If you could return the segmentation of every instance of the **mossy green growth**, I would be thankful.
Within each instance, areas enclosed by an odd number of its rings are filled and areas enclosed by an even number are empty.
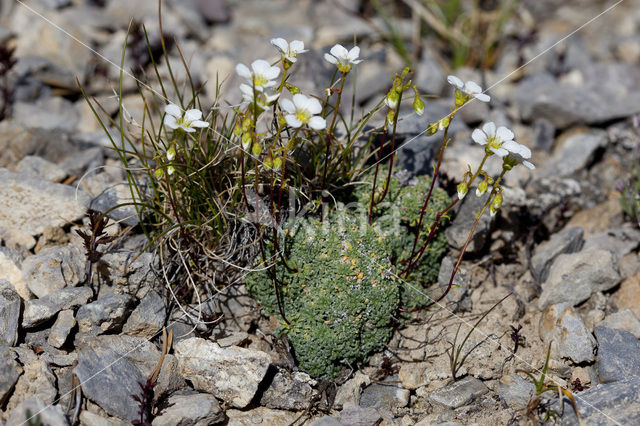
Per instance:
[[[398,272],[403,269],[399,262],[409,257],[414,243],[421,210],[428,193],[431,182],[431,176],[420,176],[410,179],[404,186],[394,173],[389,181],[389,190],[385,199],[374,208],[373,224],[381,234],[385,235],[385,243],[391,260]],[[411,272],[408,282],[401,285],[402,308],[409,309],[423,305],[429,301],[422,288],[437,281],[441,260],[447,250],[448,246],[443,230],[448,223],[448,217],[443,216],[440,221],[438,231],[426,250],[419,263]],[[436,187],[433,191],[422,222],[420,237],[417,247],[419,248],[426,240],[437,213],[445,208],[452,201],[444,190]],[[373,170],[363,176],[363,184],[356,188],[354,195],[361,208],[368,211],[371,199],[371,191],[374,175]],[[376,198],[383,192],[388,172],[387,167],[381,167],[378,173],[376,189]]]
[[[323,222],[313,218],[299,220],[283,230],[285,235],[282,247],[289,269],[280,262],[275,271],[280,287],[281,299],[289,325],[282,321],[278,331],[288,335],[300,368],[317,378],[335,378],[342,367],[364,362],[371,353],[382,348],[391,336],[394,316],[399,305],[399,281],[393,276],[384,236],[380,234],[361,217],[339,209]],[[264,313],[279,315],[272,277],[267,270],[248,273],[247,284],[250,294],[263,305]]]

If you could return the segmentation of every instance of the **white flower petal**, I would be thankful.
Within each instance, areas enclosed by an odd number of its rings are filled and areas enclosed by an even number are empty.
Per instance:
[[[175,117],[171,115],[165,115],[163,123],[164,123],[165,127],[167,127],[174,130],[178,128],[176,117]]]
[[[314,116],[312,117],[311,117],[308,123],[309,127],[315,130],[321,130],[326,128],[326,120],[318,116]]]
[[[486,122],[482,127],[482,131],[486,134],[488,138],[492,138],[495,137],[496,133],[496,126],[494,122]]]
[[[480,93],[482,92],[482,88],[476,83],[472,81],[467,81],[464,86],[464,90],[469,94],[475,94]]]
[[[531,158],[531,150],[527,147],[524,145],[520,144],[520,150],[519,154],[525,159],[527,159]]]
[[[275,67],[269,67],[263,74],[264,77],[268,80],[272,80],[276,78],[277,78],[280,73],[280,69],[279,68],[274,66]],[[273,82],[273,85],[275,85],[275,82]],[[265,85],[265,87],[270,87],[266,85]]]
[[[266,98],[266,103],[269,104],[273,102],[279,98],[280,94],[281,93],[275,93],[275,94],[268,95],[270,94],[265,94]]]
[[[304,44],[302,41],[298,40],[293,40],[289,45],[289,49],[294,52],[299,53],[303,53],[307,51],[305,50],[304,49]]]
[[[362,60],[350,60],[351,63],[355,65],[356,65],[362,62]]]
[[[531,162],[527,161],[523,161],[522,164],[526,167],[532,170],[536,168],[535,167]]]
[[[272,38],[270,42],[283,53],[286,54],[288,53],[289,45],[285,39],[281,38]]]
[[[196,109],[190,109],[186,111],[184,115],[184,119],[189,122],[200,120],[202,117],[202,113],[200,110]]]
[[[186,132],[191,133],[197,131],[194,128],[183,125],[178,126],[183,129]]]
[[[447,78],[447,81],[452,85],[459,89],[462,89],[464,85],[464,84],[461,79],[455,76],[451,75],[450,74]]]
[[[236,72],[239,76],[247,79],[251,79],[251,72],[247,66],[243,64],[237,64],[236,67]]]
[[[349,53],[347,49],[341,45],[340,44],[336,44],[331,48],[330,53],[335,57],[339,59],[343,59],[343,60],[347,59],[347,57]]]
[[[172,116],[177,118],[182,116],[182,110],[177,105],[173,104],[167,104],[164,109],[165,113]]]
[[[487,143],[487,136],[483,131],[479,129],[475,129],[472,133],[472,139],[477,143],[481,145],[486,145]]]
[[[490,96],[487,95],[482,93],[479,93],[474,95],[475,98],[482,102],[489,102],[490,100]]]
[[[251,67],[255,75],[262,75],[272,66],[265,60],[259,59],[252,62]]]
[[[521,145],[518,143],[512,140],[508,140],[508,141],[502,143],[501,148],[503,148],[513,153],[519,153]]]
[[[192,127],[205,128],[209,126],[209,123],[205,121],[197,120],[196,120],[190,123],[191,128]]]
[[[499,126],[496,131],[496,135],[500,140],[504,142],[508,141],[513,140],[514,136],[514,133],[510,130],[503,126]]]
[[[239,87],[242,93],[247,96],[251,99],[253,99],[253,95],[254,95],[252,87],[248,85],[243,83]]]
[[[294,104],[291,100],[287,99],[281,99],[280,101],[280,105],[282,109],[286,112],[290,114],[294,114],[296,110],[296,108]]]
[[[297,128],[301,127],[303,123],[294,114],[290,114],[285,116],[285,119],[288,125],[294,128]]]
[[[348,52],[347,57],[347,59],[352,62],[358,59],[360,51],[360,50],[359,46],[355,46]]]
[[[330,63],[332,64],[336,64],[338,62],[336,58],[333,56],[327,53],[324,54],[324,59]]]
[[[301,94],[295,94],[293,97],[293,102],[297,110],[301,109],[305,109],[308,101],[308,99],[305,95]]]
[[[489,149],[493,152],[500,157],[503,157],[509,154],[509,153],[510,152],[503,148],[494,148],[490,146],[489,145]]]

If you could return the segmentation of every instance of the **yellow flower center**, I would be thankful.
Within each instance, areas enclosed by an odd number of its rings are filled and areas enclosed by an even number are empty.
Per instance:
[[[255,75],[253,79],[254,85],[256,87],[262,86],[266,84],[268,81],[264,76],[257,74],[259,75]]]
[[[311,116],[311,114],[306,110],[302,109],[296,111],[296,118],[300,121],[305,124],[307,124]]]

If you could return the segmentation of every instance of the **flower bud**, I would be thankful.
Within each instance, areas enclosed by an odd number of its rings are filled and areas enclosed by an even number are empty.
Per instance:
[[[392,109],[391,108],[388,112],[386,118],[388,124],[393,123],[393,122],[395,118],[395,111]]]
[[[476,196],[480,197],[481,196],[487,191],[488,187],[488,182],[486,179],[481,182],[480,183],[476,189]]]
[[[455,107],[459,107],[466,103],[471,98],[467,94],[458,89],[456,89],[454,94],[455,100]]]
[[[278,114],[277,118],[278,124],[281,127],[283,127],[287,125],[286,120],[284,114]]]
[[[166,155],[166,157],[168,161],[172,161],[175,158],[176,154],[175,148],[172,146],[167,150]]]
[[[462,181],[457,187],[457,194],[459,199],[461,200],[464,198],[468,191],[468,187],[466,182]]]
[[[249,117],[245,117],[242,122],[242,128],[243,132],[247,132],[250,128],[251,124],[251,121]]]
[[[385,98],[384,102],[390,109],[394,110],[397,108],[399,99],[399,95],[397,91],[392,89],[387,95]]]
[[[429,124],[428,128],[428,134],[430,135],[434,135],[439,129],[439,122],[437,122]]]
[[[252,147],[252,154],[255,156],[259,156],[262,152],[262,146],[258,143],[254,143]]]
[[[326,88],[325,91],[325,95],[326,97],[330,97],[332,93],[332,90],[330,88]]]
[[[263,164],[264,169],[269,170],[271,170],[273,167],[273,162],[271,157],[267,157],[263,162],[262,166]]]
[[[160,179],[164,176],[164,172],[162,168],[157,168],[154,172],[154,177],[158,179]]]
[[[499,193],[495,195],[494,199],[493,199],[489,208],[491,216],[494,216],[497,212],[501,205],[503,201],[503,197],[502,197],[501,193]]]
[[[239,121],[234,127],[233,132],[234,135],[239,137],[240,136],[242,135],[243,131],[243,130],[241,125]]]
[[[282,158],[280,157],[275,157],[277,158],[273,159],[273,168],[274,170],[278,170],[281,168],[282,164]]]
[[[447,116],[439,121],[438,124],[438,128],[439,130],[443,130],[449,126],[450,122],[449,116]]]
[[[418,97],[416,96],[413,103],[413,108],[417,115],[422,116],[424,112],[425,105],[423,101]]]
[[[242,135],[241,142],[242,146],[244,150],[247,150],[249,147],[252,141],[250,133],[245,133]]]
[[[172,175],[175,171],[175,170],[174,166],[169,166],[168,165],[167,170],[168,175]]]
[[[289,92],[293,95],[300,93],[300,88],[296,86],[289,83],[285,83],[285,85]]]

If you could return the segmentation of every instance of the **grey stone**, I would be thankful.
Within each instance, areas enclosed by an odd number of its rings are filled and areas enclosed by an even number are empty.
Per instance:
[[[184,426],[188,425],[201,426],[214,424],[223,421],[225,416],[216,398],[211,395],[202,393],[190,393],[188,394],[177,394],[171,395],[168,399],[166,408],[152,421],[152,425],[157,426]]]
[[[372,407],[382,412],[393,411],[399,408],[406,407],[409,401],[410,391],[402,388],[397,376],[392,376],[383,382],[372,384],[364,389],[360,398],[360,406],[365,407]]]
[[[42,324],[64,309],[68,309],[83,305],[94,295],[89,287],[75,287],[73,288],[64,288],[56,291],[42,298],[34,300],[26,301],[21,325],[25,328],[30,328]]]
[[[83,395],[91,400],[105,410],[108,414],[129,420],[134,420],[138,418],[138,405],[131,395],[140,395],[139,383],[144,383],[145,379],[133,363],[117,352],[103,345],[95,344],[81,347],[78,354],[78,364],[74,370],[81,383]]]
[[[370,377],[358,371],[357,370],[354,377],[346,382],[339,388],[335,397],[333,406],[338,410],[347,404],[359,405],[362,389],[364,386],[368,386],[371,382]]]
[[[61,97],[47,97],[49,98],[39,99],[35,103],[17,102],[14,106],[14,115],[20,124],[27,128],[48,129],[60,129],[70,131],[74,130],[80,118],[79,113],[75,108],[73,103]]]
[[[179,363],[180,373],[185,379],[190,380],[194,387],[198,390],[210,393],[236,407],[242,408],[248,405],[257,391],[258,386],[265,376],[270,362],[270,357],[264,352],[235,347],[221,348],[215,343],[202,339],[193,337],[179,342],[174,345],[174,351]]]
[[[14,352],[7,346],[0,343],[0,358],[2,361],[0,364],[0,405],[3,405],[21,374],[23,370],[15,359],[16,357]]]
[[[636,249],[640,243],[640,231],[634,228],[627,227],[617,229],[609,230],[600,234],[595,235],[585,240],[584,249],[592,248],[598,248],[607,250],[613,253],[617,261],[621,259],[627,254]]]
[[[76,324],[73,310],[63,310],[58,313],[57,318],[49,333],[48,342],[52,347],[58,348],[62,347],[66,341],[71,331]]]
[[[364,407],[349,405],[344,407],[340,414],[340,424],[343,426],[373,426],[378,424],[382,419],[382,417],[377,410],[371,407]]]
[[[640,339],[640,321],[631,309],[626,309],[621,311],[610,314],[599,325],[609,328],[623,330],[629,332],[639,339]]]
[[[445,229],[445,233],[448,243],[455,248],[461,250],[467,239],[478,212],[485,204],[489,194],[488,192],[480,197],[475,196],[475,188],[469,188],[469,192],[456,209],[455,217],[451,225]],[[493,219],[486,211],[480,219],[467,248],[467,252],[472,253],[476,253],[483,249],[488,239]]]
[[[25,424],[40,424],[50,426],[70,426],[61,405],[53,405],[36,397],[31,397],[23,401],[9,413],[9,415],[6,426],[21,426]]]
[[[573,124],[596,124],[631,115],[640,111],[640,107],[637,103],[640,71],[631,65],[615,63],[594,64],[579,71],[583,84],[579,85],[564,84],[548,74],[537,74],[521,82],[514,93],[513,100],[518,106],[523,119],[542,118],[549,119],[557,128],[565,128]]]
[[[20,361],[24,363],[23,367],[24,371],[16,383],[13,394],[8,404],[8,408],[10,409],[18,405],[24,400],[31,397],[36,397],[46,403],[51,405],[55,402],[57,394],[56,378],[49,364],[42,358],[37,358],[28,362],[23,360],[21,356]]]
[[[120,205],[132,202],[130,187],[125,183],[115,185],[111,186],[106,189],[96,197],[91,200],[89,207],[94,210],[98,211],[102,213],[107,213],[107,216],[128,226],[135,226],[140,222],[136,211],[136,207],[132,205],[125,205],[118,207]]]
[[[0,282],[0,344],[5,345],[13,346],[16,344],[18,337],[18,330],[21,306],[21,300],[19,295],[12,287],[6,286],[2,286]]]
[[[116,294],[103,297],[79,308],[77,313],[76,318],[80,332],[95,335],[101,334],[106,332],[120,329],[127,318],[134,303],[133,297],[123,294]]]
[[[260,404],[269,408],[291,410],[304,410],[308,408],[312,398],[313,390],[309,383],[310,379],[307,374],[299,373],[293,375],[287,371],[282,369],[278,369],[271,382],[260,398]],[[307,377],[299,377],[302,374]]]
[[[33,298],[33,295],[24,280],[21,269],[22,257],[20,256],[14,256],[18,252],[7,247],[0,247],[0,278],[0,288],[10,288],[15,290],[23,300],[29,300]]]
[[[139,305],[135,308],[129,317],[123,328],[123,333],[131,335],[149,338],[154,337],[164,324],[166,313],[166,309],[162,297],[154,291],[150,291],[141,301]]]
[[[73,152],[59,163],[60,168],[68,175],[72,175],[81,176],[91,168],[102,166],[104,163],[103,147],[92,147],[90,148],[83,149],[78,152]]]
[[[315,419],[311,424],[310,422],[310,426],[340,426],[342,425],[340,421],[334,417],[326,415],[325,416]]]
[[[597,385],[575,395],[581,419],[582,425],[597,426],[607,426],[613,424],[628,425],[637,424],[639,410],[640,392],[640,378],[636,375],[629,375],[616,382]],[[564,414],[562,418],[562,425],[579,426],[578,421],[571,405],[567,398],[564,398],[563,403]]]
[[[503,376],[498,383],[497,388],[497,393],[507,404],[512,409],[522,409],[526,408],[528,404],[536,393],[535,385],[530,381],[526,380],[515,374]]]
[[[77,220],[84,216],[89,199],[85,191],[76,191],[73,187],[65,185],[48,182],[32,175],[21,173],[12,173],[5,169],[0,168],[0,234],[4,240],[15,239],[21,241],[40,234],[48,227],[60,227],[66,224]]]
[[[52,182],[61,180],[68,175],[64,170],[54,163],[37,156],[28,155],[21,160],[16,166],[15,171],[18,173],[25,173],[34,175]]]
[[[538,119],[532,124],[531,149],[538,151],[545,151],[550,152],[553,148],[555,137],[555,133],[556,129],[552,122],[546,119]]]
[[[547,307],[542,313],[539,325],[539,331],[540,337],[545,344],[552,342],[552,353],[554,357],[569,358],[576,364],[593,361],[595,357],[596,342],[590,331],[588,330],[579,314],[573,310],[571,306],[567,303],[559,303]]]
[[[64,288],[75,287],[86,279],[87,270],[86,265],[87,260],[85,254],[77,247],[73,245],[46,248],[34,255],[26,258],[22,265],[22,269],[25,280],[31,292],[41,298],[57,290]]]
[[[562,142],[554,151],[550,159],[545,162],[540,168],[538,173],[543,176],[554,177],[552,176],[566,177],[570,176],[577,172],[586,168],[592,161],[597,150],[602,149],[607,145],[608,141],[606,132],[602,130],[592,130],[588,132],[577,133],[566,138]]]
[[[539,245],[534,249],[531,261],[532,270],[534,278],[539,283],[543,282],[547,279],[549,270],[557,256],[561,254],[572,253],[579,251],[582,247],[584,243],[583,236],[585,231],[580,227],[573,227],[552,235],[549,240]]]
[[[120,251],[105,253],[100,261],[106,266],[106,276],[114,286],[125,287],[134,286],[137,288],[151,288],[155,282],[155,276],[151,268],[158,263],[152,253],[144,252],[142,253],[130,251]]]
[[[601,383],[606,383],[621,380],[628,376],[636,376],[640,370],[640,342],[637,338],[627,331],[598,326],[595,330],[595,334],[598,344],[598,356],[597,363],[598,373]]]
[[[195,4],[198,11],[208,23],[212,24],[228,22],[231,18],[231,14],[226,1],[224,0],[195,0]]]
[[[429,94],[437,95],[441,94],[446,83],[446,77],[441,65],[442,61],[430,48],[425,48],[419,63],[416,65],[414,82],[424,91]]]
[[[456,304],[454,310],[469,311],[471,310],[471,302],[465,283],[468,282],[467,278],[467,270],[463,268],[459,268],[452,282],[452,285],[446,297],[447,300]],[[451,275],[457,258],[455,259],[450,256],[445,256],[442,260],[438,276],[438,281],[440,288],[443,293],[445,292],[451,279]]]
[[[559,255],[551,267],[548,278],[542,285],[543,290],[538,302],[538,308],[543,309],[549,305],[558,303],[567,302],[573,306],[586,300],[595,292],[608,290],[616,286],[621,281],[613,254],[606,250],[593,248],[575,253]]]
[[[109,418],[97,415],[87,410],[82,410],[79,415],[80,423],[81,425],[102,426],[129,426],[129,422],[126,422],[113,417],[109,417]]]
[[[558,229],[561,222],[565,220],[566,216],[563,209],[568,200],[575,200],[582,196],[583,191],[580,183],[572,178],[547,178],[535,179],[526,186],[526,207],[531,213],[535,217],[541,218],[542,224],[548,229]]]
[[[488,389],[482,381],[472,376],[468,376],[431,393],[428,398],[432,403],[454,409],[467,404],[477,397],[482,395],[488,392]]]
[[[37,0],[37,1],[40,5],[45,7],[49,9],[59,9],[70,5],[71,4],[71,0]]]

